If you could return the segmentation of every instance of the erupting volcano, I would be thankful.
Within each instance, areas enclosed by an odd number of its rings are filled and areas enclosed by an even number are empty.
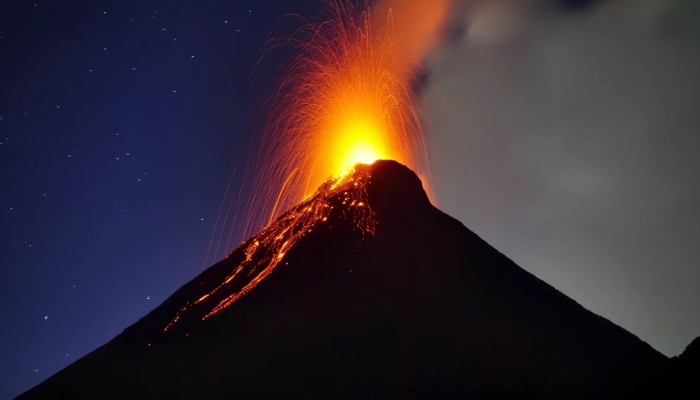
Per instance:
[[[224,398],[318,397],[325,398],[617,398],[650,393],[667,394],[666,384],[687,384],[699,364],[697,347],[676,364],[630,333],[590,311],[521,268],[454,219],[438,210],[430,201],[429,143],[409,89],[412,67],[398,58],[390,12],[382,25],[367,9],[358,11],[346,2],[330,2],[330,17],[323,23],[305,25],[285,41],[298,49],[272,95],[259,107],[264,121],[247,157],[242,193],[235,201],[239,218],[232,223],[225,248],[243,234],[247,239],[224,258],[191,280],[150,313],[104,345],[19,397],[23,399]],[[667,373],[678,370],[685,381],[673,381]],[[272,40],[270,50],[281,43]]]
[[[402,55],[406,53],[394,35],[392,13],[355,8],[351,2],[337,0],[327,2],[327,10],[321,22],[305,24],[287,38],[270,40],[266,48],[266,54],[273,54],[277,49],[293,50],[293,56],[285,62],[281,75],[269,85],[270,91],[264,91],[265,97],[257,103],[251,125],[255,128],[249,153],[244,162],[245,173],[239,198],[234,201],[238,206],[234,222],[223,221],[222,236],[228,236],[224,249],[228,251],[313,193],[329,176],[346,174],[358,163],[369,164],[378,159],[392,159],[407,165],[422,177],[431,194],[429,138],[421,123],[421,118],[410,89],[410,82],[420,64]],[[215,258],[219,246],[214,246]]]

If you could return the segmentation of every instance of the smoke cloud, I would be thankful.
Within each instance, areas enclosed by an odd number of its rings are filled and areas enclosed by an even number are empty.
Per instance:
[[[700,8],[697,2],[677,0],[550,1],[540,0],[455,1],[449,5],[437,36],[443,44],[438,51],[424,51],[424,64],[430,76],[422,90],[436,144],[439,165],[433,173],[438,205],[526,269],[588,308],[620,325],[669,356],[679,354],[700,332],[700,195],[700,137],[697,133],[700,121]]]
[[[443,37],[443,28],[450,12],[451,0],[433,0],[429,1],[419,0],[382,0],[376,4],[383,15],[391,9],[392,15],[392,25],[393,31],[402,52],[399,56],[405,60],[412,60],[419,61],[424,58],[439,45]]]

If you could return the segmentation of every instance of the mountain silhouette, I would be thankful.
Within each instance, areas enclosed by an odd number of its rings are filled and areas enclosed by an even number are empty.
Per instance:
[[[671,360],[619,326],[591,312],[546,283],[522,269],[461,224],[432,205],[413,171],[394,161],[378,161],[371,165],[359,165],[348,175],[331,179],[315,194],[175,292],[170,298],[109,342],[18,397],[22,399],[97,399],[160,398],[179,399],[288,397],[337,398],[626,398],[653,393],[667,394],[693,387],[690,372],[698,369],[700,340],[694,341],[682,356]]]

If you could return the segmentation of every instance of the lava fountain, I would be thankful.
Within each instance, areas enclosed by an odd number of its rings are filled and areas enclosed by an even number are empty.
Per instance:
[[[322,22],[305,24],[288,37],[269,40],[262,60],[281,48],[292,50],[281,75],[268,86],[274,88],[254,109],[254,131],[250,150],[243,161],[245,168],[240,196],[236,201],[236,215],[224,247],[226,252],[311,194],[329,177],[349,170],[357,163],[369,163],[378,159],[394,159],[416,171],[429,184],[428,141],[413,99],[409,83],[419,63],[401,60],[397,56],[400,49],[394,37],[391,9],[381,18],[368,7],[360,9],[343,0],[327,1]]]

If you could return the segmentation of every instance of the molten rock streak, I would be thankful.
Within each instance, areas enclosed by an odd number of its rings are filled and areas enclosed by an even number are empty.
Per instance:
[[[370,177],[370,168],[366,165],[358,165],[349,171],[332,177],[325,182],[314,195],[289,211],[242,245],[245,259],[229,273],[221,284],[203,295],[197,300],[184,306],[165,327],[165,332],[179,320],[181,315],[194,306],[203,306],[208,310],[202,319],[206,319],[229,306],[252,289],[274,270],[277,265],[283,260],[286,253],[301,239],[315,227],[328,221],[335,204],[343,206],[340,214],[362,232],[375,234],[375,222],[367,197],[367,188]],[[221,291],[229,294],[222,299],[210,304],[211,296]]]

